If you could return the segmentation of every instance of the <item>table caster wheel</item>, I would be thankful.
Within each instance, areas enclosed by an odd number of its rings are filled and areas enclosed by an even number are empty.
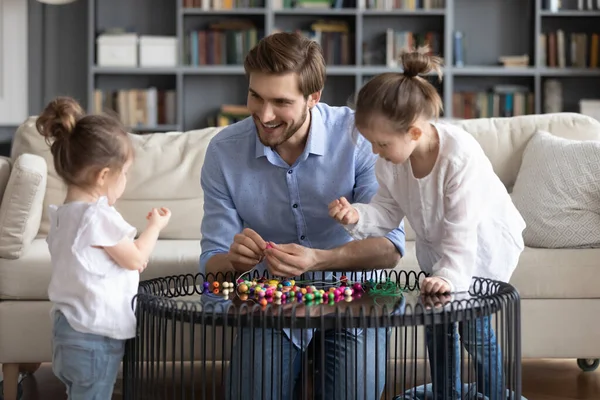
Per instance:
[[[582,359],[577,359],[577,364],[580,369],[585,372],[590,372],[596,370],[600,364],[600,359],[586,359],[580,358]]]

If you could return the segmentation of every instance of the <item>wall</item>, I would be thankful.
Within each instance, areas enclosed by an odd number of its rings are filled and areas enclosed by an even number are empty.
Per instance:
[[[82,106],[87,107],[86,103],[88,38],[87,23],[88,0],[80,0],[64,5],[47,5],[40,3],[36,0],[28,0],[29,23],[28,36],[29,48],[29,111],[30,115],[38,114],[51,99],[59,95],[71,95],[81,102]],[[10,149],[10,140],[17,127],[10,127],[0,126],[0,154],[8,156]]]

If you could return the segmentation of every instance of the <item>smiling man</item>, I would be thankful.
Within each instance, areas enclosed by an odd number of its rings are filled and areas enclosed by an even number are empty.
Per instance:
[[[202,273],[260,271],[267,269],[275,276],[294,277],[319,272],[317,278],[338,271],[393,268],[404,253],[405,236],[402,225],[384,237],[354,241],[341,225],[328,216],[328,203],[343,196],[354,202],[368,202],[379,188],[373,171],[376,159],[369,143],[359,137],[357,144],[352,138],[354,115],[349,107],[332,107],[319,102],[326,76],[326,69],[320,45],[298,34],[278,33],[265,37],[247,55],[244,66],[249,82],[247,105],[252,116],[226,128],[214,137],[208,147],[201,178],[204,195],[200,268]],[[315,381],[317,398],[338,399],[348,398],[375,399],[380,397],[385,379],[386,329],[377,329],[314,332],[310,331],[277,331],[257,329],[253,332],[243,328],[236,336],[227,392],[235,398],[254,389],[253,398],[279,399],[280,387],[287,394],[299,375],[298,361],[315,334],[323,336],[325,360],[314,360],[316,366],[325,365],[325,393],[320,393],[321,385]],[[252,339],[256,357],[252,358],[248,344]],[[365,382],[368,396],[363,397]]]

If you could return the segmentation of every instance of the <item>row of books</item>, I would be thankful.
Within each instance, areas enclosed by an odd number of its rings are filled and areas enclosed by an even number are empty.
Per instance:
[[[223,10],[239,8],[243,8],[264,7],[264,0],[183,0],[183,8],[199,8],[205,10]]]
[[[441,33],[432,31],[420,33],[419,32],[403,31],[396,31],[391,28],[387,28],[385,36],[385,65],[391,68],[397,67],[399,62],[399,58],[403,50],[428,45],[430,50],[430,53],[436,55],[441,55],[443,44],[441,40]]]
[[[243,64],[244,58],[251,48],[255,46],[263,35],[263,32],[258,30],[250,21],[238,21],[230,20],[219,23],[211,24],[207,30],[193,30],[188,32],[183,41],[184,59],[185,64],[194,66],[203,65],[239,65]]]
[[[250,113],[246,106],[241,105],[229,104],[224,104],[214,116],[209,117],[207,122],[208,126],[213,127],[222,127],[227,126],[244,119],[248,117]]]
[[[118,116],[121,122],[129,128],[142,127],[153,127],[159,125],[175,125],[177,120],[176,105],[176,92],[173,90],[159,90],[153,86],[147,89],[133,89],[110,91],[104,91],[98,88],[94,92],[93,112],[97,114],[108,113]]]
[[[466,119],[475,118],[510,117],[515,116],[532,114],[535,112],[534,99],[534,95],[528,88],[515,85],[497,85],[486,91],[460,91],[453,93],[452,99],[453,117]]]
[[[355,64],[354,55],[354,34],[350,32],[350,28],[347,22],[342,20],[318,20],[311,24],[309,29],[301,29],[293,30],[317,42],[321,46],[324,58],[327,65],[351,65]],[[275,28],[275,32],[284,31],[280,28]]]
[[[576,32],[568,33],[561,29],[560,30],[540,34],[539,40],[540,48],[540,61],[543,66],[564,68],[568,67],[585,68],[599,68],[599,55],[598,57],[600,42],[598,33],[580,33]]]
[[[563,10],[571,10],[575,9],[580,11],[589,10],[600,10],[600,0],[543,0],[543,8],[553,12],[557,12]]]
[[[311,8],[326,9],[355,8],[377,10],[407,10],[411,11],[420,10],[440,9],[445,7],[445,0],[273,0],[273,6],[275,9],[290,8]]]
[[[395,9],[406,10],[422,10],[439,9],[445,7],[445,0],[338,0],[272,0],[274,9],[306,8],[327,9],[354,8],[380,10],[391,10]],[[265,0],[183,0],[183,8],[199,8],[205,10],[223,10],[239,8],[247,8],[264,7]]]
[[[366,0],[366,6],[368,9],[379,10],[407,10],[409,11],[422,10],[441,9],[445,7],[445,0]]]
[[[457,92],[453,94],[453,117],[466,119],[475,118],[505,117],[534,114],[534,95],[526,88],[518,86],[504,85],[499,85],[487,91],[475,92],[471,91]],[[238,105],[224,104],[214,116],[208,119],[208,126],[216,126],[221,127],[230,125],[248,117],[250,113],[246,107],[242,105]]]
[[[349,9],[357,8],[356,0],[272,0],[272,5],[275,10],[280,9],[340,9],[344,8]]]

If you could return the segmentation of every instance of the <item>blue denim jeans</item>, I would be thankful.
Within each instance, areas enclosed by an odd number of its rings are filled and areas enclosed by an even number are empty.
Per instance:
[[[249,398],[265,400],[291,400],[304,397],[296,396],[301,387],[306,388],[307,377],[302,377],[303,368],[307,371],[304,361],[312,358],[313,368],[318,371],[312,374],[315,399],[337,400],[342,399],[373,400],[381,398],[385,383],[386,350],[388,346],[388,329],[376,328],[363,329],[360,334],[355,335],[352,330],[329,330],[322,332],[316,331],[311,341],[311,346],[316,345],[314,353],[312,347],[308,347],[305,355],[295,346],[284,332],[276,329],[243,328],[236,337],[232,351],[231,366],[227,374],[224,398],[232,400]]]
[[[408,390],[396,399],[412,400],[431,399],[443,400],[462,399],[481,399],[498,400],[507,398],[506,391],[503,396],[503,381],[502,354],[488,316],[464,323],[450,323],[445,329],[444,325],[426,326],[425,333],[432,379],[432,384],[422,386]],[[476,380],[475,385],[462,383],[461,374],[461,342],[471,357],[471,364],[476,370]]]
[[[120,364],[124,355],[125,341],[114,339],[92,334],[75,331],[61,312],[57,311],[54,315],[53,338],[52,342],[53,350],[52,368],[54,373],[66,386],[67,395],[69,400],[110,400],[112,395]]]

